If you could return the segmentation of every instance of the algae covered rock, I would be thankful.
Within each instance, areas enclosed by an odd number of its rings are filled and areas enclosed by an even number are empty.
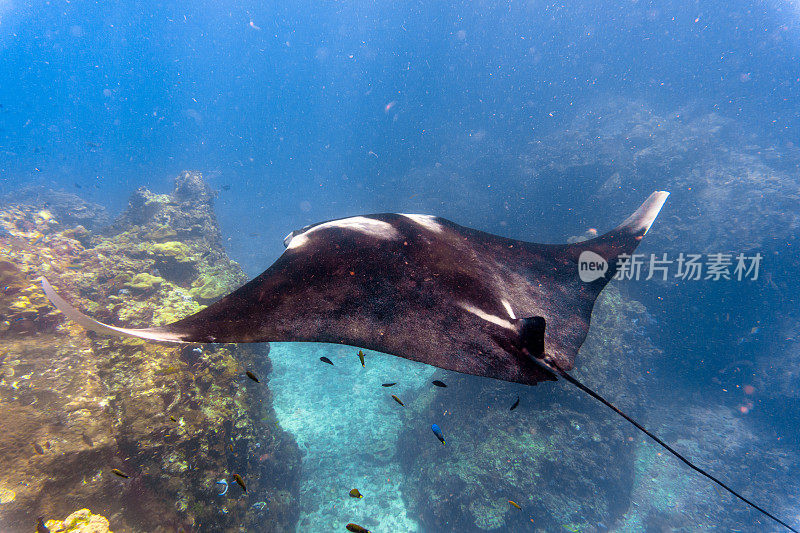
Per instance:
[[[266,345],[167,345],[95,335],[70,322],[47,303],[37,279],[42,273],[81,308],[102,320],[128,328],[164,324],[196,312],[214,296],[231,290],[246,281],[243,272],[223,251],[210,194],[197,173],[184,173],[176,179],[176,193],[157,196],[143,189],[135,193],[127,210],[111,227],[88,235],[75,227],[51,224],[35,205],[11,204],[0,210],[0,277],[6,290],[0,293],[0,462],[1,529],[10,533],[31,531],[31,516],[64,517],[81,508],[98,510],[108,517],[115,531],[149,532],[158,531],[291,531],[297,518],[299,452],[295,443],[276,423],[268,381],[271,366]],[[246,480],[248,489],[245,495],[232,480],[234,472]],[[219,480],[232,481],[228,494],[218,496]],[[262,377],[259,385],[243,377],[246,368]],[[114,474],[113,468],[127,474],[127,479]]]
[[[23,205],[38,212],[46,211],[45,221],[54,227],[61,225],[65,227],[84,228],[78,231],[95,231],[109,224],[110,220],[105,208],[97,204],[89,202],[77,195],[63,191],[56,191],[40,186],[30,186],[4,196],[0,198],[0,210],[12,206]]]
[[[73,513],[62,521],[54,520],[47,521],[45,525],[51,532],[68,533],[113,533],[108,519],[101,515],[92,513],[89,509],[82,509]]]
[[[192,263],[196,261],[196,258],[192,255],[188,246],[182,242],[172,241],[153,244],[149,251],[155,256],[165,261],[171,261],[177,263]]]
[[[429,422],[407,430],[400,438],[398,455],[405,477],[403,489],[411,510],[418,516],[425,531],[573,531],[597,531],[598,524],[609,524],[627,509],[629,489],[634,473],[634,429],[579,392],[551,383],[528,387],[448,373],[446,389],[426,390],[412,403],[416,418]],[[625,390],[630,382],[640,381],[640,365],[658,354],[640,330],[629,325],[647,320],[647,313],[642,305],[622,297],[612,285],[603,292],[595,308],[593,328],[578,357],[581,379],[613,398],[622,398],[619,405],[634,412],[639,400]],[[430,422],[436,422],[445,433],[446,445],[442,446],[430,431]],[[619,358],[625,352],[627,364],[620,370]],[[513,412],[508,409],[518,396],[521,402]],[[521,505],[521,510],[509,505],[509,499]]]
[[[163,278],[146,273],[139,273],[134,275],[132,279],[124,285],[130,288],[142,290],[147,290],[158,287],[165,281]]]

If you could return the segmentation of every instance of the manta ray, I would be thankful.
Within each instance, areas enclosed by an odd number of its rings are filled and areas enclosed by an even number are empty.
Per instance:
[[[284,253],[261,275],[197,313],[165,326],[133,330],[104,324],[86,316],[60,297],[44,277],[41,285],[51,302],[69,318],[92,332],[167,342],[188,343],[312,342],[343,344],[390,354],[448,370],[529,385],[563,378],[608,406],[692,468],[793,532],[792,528],[695,465],[613,405],[568,374],[588,333],[593,306],[600,292],[628,260],[657,217],[669,193],[656,190],[625,221],[607,233],[582,242],[570,244],[541,244],[511,239],[468,228],[439,217],[414,214],[379,214],[349,217],[310,225],[286,235]]]

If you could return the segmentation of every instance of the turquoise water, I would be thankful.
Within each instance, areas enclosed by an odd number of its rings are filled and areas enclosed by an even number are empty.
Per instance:
[[[418,531],[418,522],[409,514],[402,497],[403,472],[394,460],[397,447],[431,446],[438,445],[433,436],[428,443],[400,440],[400,431],[410,425],[430,426],[426,420],[414,414],[412,398],[429,385],[434,369],[429,366],[374,352],[366,352],[366,367],[362,368],[354,348],[315,344],[296,344],[274,343],[271,352],[274,368],[270,383],[275,393],[275,408],[281,425],[294,436],[303,452],[304,480],[301,487],[300,502],[301,514],[297,530],[319,531],[336,530],[350,521],[381,531]],[[347,498],[347,492],[356,487],[363,495],[362,499]],[[391,393],[406,399],[406,408],[402,407],[391,398]],[[334,367],[317,360],[324,355],[334,362]],[[384,388],[380,384],[397,381],[396,387]]]

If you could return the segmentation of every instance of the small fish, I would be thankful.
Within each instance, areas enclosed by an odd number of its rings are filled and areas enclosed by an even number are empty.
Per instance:
[[[82,189],[82,187],[79,183],[75,182],[74,184],[75,188],[80,189]]]
[[[229,448],[232,453],[234,450],[233,444],[229,444]]]
[[[349,523],[345,526],[347,530],[353,533],[372,533],[367,529],[361,526],[354,523]]]
[[[349,495],[354,498],[362,498],[363,496],[359,491],[357,488],[354,488],[349,491]]]
[[[82,434],[82,439],[84,443],[88,445],[90,447],[94,447],[94,443],[92,439],[85,433]]]
[[[510,408],[510,411],[512,411],[518,407],[520,400],[520,399],[518,396],[516,400]]]
[[[443,445],[445,445],[445,441],[441,428],[436,424],[432,424],[431,428],[433,432]]]
[[[263,501],[259,501],[259,502],[254,503],[251,507],[257,511],[261,511],[267,507],[267,502]]]
[[[169,415],[171,416],[169,417],[172,422],[177,422],[177,420],[173,415]]]
[[[256,383],[260,383],[260,381],[256,375],[252,372],[248,370],[246,373],[247,377],[256,382]]]
[[[447,386],[446,384],[441,381],[437,380],[433,380],[435,381],[432,381],[432,384],[438,387],[446,388]]]
[[[385,387],[391,387],[397,384],[395,383],[397,382],[393,382],[389,383],[383,383],[382,386]]]
[[[216,485],[220,485],[222,489],[223,490],[216,495],[221,496],[222,496],[226,494],[228,490],[228,482],[224,479],[215,482]]]
[[[508,499],[508,503],[512,506],[518,509],[521,509],[521,506],[517,503],[513,501],[509,500]]]
[[[46,453],[45,452],[42,446],[36,442],[33,442],[33,446],[37,454],[43,455]]]
[[[50,529],[46,527],[43,517],[38,517],[37,520],[36,529],[36,533],[50,533]]]
[[[362,350],[359,350],[358,354],[357,354],[363,367],[365,367],[365,355]]]
[[[227,191],[229,191],[231,189],[231,185],[226,184],[221,186],[222,190]]]
[[[247,492],[247,489],[243,479],[242,478],[239,474],[235,474],[234,473],[233,478],[237,485],[238,483],[245,493]]]
[[[404,406],[404,403],[395,395],[390,396],[399,404],[402,406]]]
[[[115,468],[111,470],[111,472],[119,477],[121,477],[126,479],[130,477],[129,475],[125,473],[118,469]]]
[[[330,359],[324,356],[319,358],[319,359],[321,362],[329,364],[333,366],[334,364]]]

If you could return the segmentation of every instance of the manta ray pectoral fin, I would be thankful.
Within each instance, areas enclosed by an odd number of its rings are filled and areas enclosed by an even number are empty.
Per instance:
[[[610,233],[617,233],[626,232],[637,237],[640,240],[647,232],[658,215],[670,193],[665,191],[655,191],[643,202],[639,208],[616,228]]]
[[[42,287],[44,292],[53,305],[57,308],[69,318],[84,328],[90,331],[124,337],[124,336],[133,337],[149,340],[169,342],[187,342],[178,334],[156,328],[138,329],[121,328],[105,324],[93,319],[82,313],[57,294],[52,286],[46,278],[42,277]]]
[[[619,260],[627,259],[634,251],[655,220],[669,195],[667,191],[655,191],[642,203],[638,209],[615,228],[608,232],[593,239],[569,245],[573,261],[605,261],[608,265],[607,272],[604,269],[603,284],[613,277],[618,267]]]

